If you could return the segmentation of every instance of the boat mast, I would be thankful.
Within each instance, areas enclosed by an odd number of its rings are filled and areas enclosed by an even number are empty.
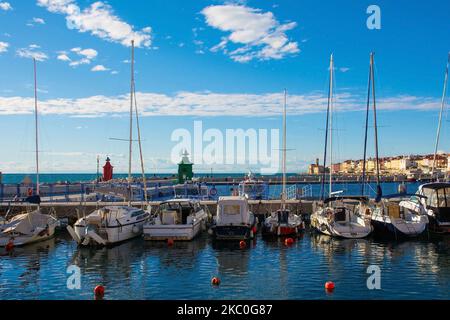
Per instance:
[[[371,86],[372,72],[372,65],[370,62],[369,74],[368,85],[367,98],[366,109],[365,128],[364,149],[363,155],[362,172],[362,180],[361,191],[361,195],[365,195],[365,187],[366,165],[367,144],[368,136],[368,121],[369,117],[370,101]]]
[[[330,111],[330,123],[329,127],[330,145],[330,165],[329,186],[329,196],[331,196],[332,192],[332,187],[333,165],[333,144],[332,146],[333,141],[332,136],[333,138],[332,131],[332,125],[333,103],[333,72],[334,67],[333,54],[331,54],[330,63],[330,81],[329,96],[328,100]]]
[[[37,59],[33,58],[34,72],[34,87],[35,109],[35,149],[36,171],[36,195],[40,196],[39,179],[39,146],[38,141],[39,143],[38,136],[38,107],[37,86],[37,75],[36,60]]]
[[[282,211],[284,212],[286,208],[286,115],[287,95],[287,91],[285,88],[284,93],[284,98],[283,119],[283,146],[282,167],[282,171],[283,169],[282,176],[283,174],[282,180],[283,178],[282,185]]]
[[[380,200],[382,193],[380,181],[380,168],[379,164],[378,143],[378,131],[377,126],[376,103],[375,85],[374,70],[374,53],[372,52],[370,56],[371,73],[372,91],[373,104],[374,126],[375,149],[376,166],[377,188],[376,201]]]
[[[133,109],[134,97],[133,99],[134,92],[133,88],[134,82],[134,40],[132,40],[131,43],[132,47],[131,52],[131,74],[130,95],[130,109],[129,130],[129,156],[128,177],[129,201],[130,204],[132,196],[131,181],[132,177],[131,176],[132,153],[132,138],[133,116]]]
[[[142,173],[144,192],[144,199],[146,204],[148,204],[147,190],[147,186],[145,173],[145,169],[143,156],[141,140],[140,127],[137,102],[136,98],[135,83],[133,80],[133,91],[134,97],[135,111],[137,127],[138,141],[140,156],[141,169]]]
[[[327,114],[326,119],[325,136],[324,151],[323,166],[323,170],[321,182],[321,200],[324,200],[325,192],[326,167],[327,150],[328,146],[328,131],[329,127],[330,109],[330,101],[332,90],[331,91],[332,81],[332,76],[330,76],[329,83],[328,101],[327,106]],[[332,65],[333,56],[331,53],[330,66],[330,71],[332,67]]]
[[[448,54],[448,58],[446,68],[444,81],[444,85],[441,103],[441,106],[439,116],[437,132],[435,146],[434,154],[431,173],[431,177],[433,180],[434,172],[434,171],[436,167],[436,160],[439,142],[442,119],[442,116],[445,103],[445,99],[447,88],[448,76],[448,72],[450,60],[450,51]]]

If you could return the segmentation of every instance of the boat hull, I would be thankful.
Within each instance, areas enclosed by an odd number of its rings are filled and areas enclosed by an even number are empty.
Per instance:
[[[213,236],[215,240],[231,240],[229,241],[238,240],[247,240],[253,238],[252,226],[236,225],[231,226],[214,226],[211,228]]]
[[[408,228],[402,228],[391,222],[385,222],[376,220],[372,220],[371,223],[374,228],[374,232],[376,235],[397,238],[397,237],[408,238],[420,236],[426,229],[427,225],[426,223],[415,223]]]
[[[318,216],[311,216],[311,226],[317,231],[323,234],[339,238],[352,239],[358,239],[367,237],[373,230],[372,225],[364,226],[357,224],[351,224],[341,225],[333,223],[331,225],[325,217]]]
[[[202,229],[202,224],[205,222],[199,221],[194,224],[188,225],[145,225],[143,230],[144,240],[157,241],[162,241],[170,239],[177,240],[185,241],[189,241],[193,239],[200,233]]]
[[[49,226],[48,231],[44,230],[43,231],[38,233],[31,236],[14,236],[14,246],[22,246],[30,244],[47,240],[53,237],[55,233],[56,225],[57,224]],[[7,236],[4,236],[0,237],[0,247],[3,247],[7,245],[11,238],[11,237]]]
[[[133,223],[128,224],[120,226],[103,227],[101,232],[96,232],[104,241],[106,245],[114,244],[129,240],[137,237],[142,235],[143,231],[143,226],[147,220],[141,220]],[[82,244],[86,238],[89,225],[82,225],[78,223],[74,225],[74,230],[77,235],[81,241]]]

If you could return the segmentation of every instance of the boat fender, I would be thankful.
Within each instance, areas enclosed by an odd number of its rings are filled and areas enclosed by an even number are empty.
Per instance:
[[[9,253],[13,251],[14,247],[14,243],[13,239],[10,239],[8,243],[6,244],[5,249],[7,253]]]
[[[140,229],[138,225],[134,225],[132,228],[132,232],[135,234],[138,234],[140,231]]]

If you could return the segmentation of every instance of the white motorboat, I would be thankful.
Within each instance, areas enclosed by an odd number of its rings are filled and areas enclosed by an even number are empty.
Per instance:
[[[93,245],[110,245],[134,238],[142,235],[144,225],[151,215],[142,209],[126,206],[108,206],[97,210],[90,214],[77,220],[73,227],[69,226],[67,228],[73,239],[79,244],[84,246]]]
[[[217,206],[217,213],[215,217],[210,231],[214,238],[218,240],[247,240],[253,238],[256,232],[256,220],[252,212],[250,211],[247,198],[240,196],[225,196],[219,198]]]
[[[332,236],[344,238],[363,238],[369,235],[373,229],[370,222],[370,210],[368,206],[368,198],[361,196],[342,196],[340,197],[333,197],[326,199],[320,204],[316,204],[316,208],[314,208],[314,212],[311,216],[311,226],[321,233]]]
[[[262,180],[257,180],[251,171],[249,172],[243,181],[240,182],[238,186],[238,192],[237,196],[246,197],[251,200],[262,200],[268,198],[268,184]]]
[[[411,199],[398,202],[385,199],[375,205],[371,214],[371,222],[374,228],[375,232],[381,235],[396,237],[414,237],[423,233],[426,229],[429,221],[424,207],[421,202],[419,197],[412,196]]]
[[[197,200],[191,199],[173,199],[162,203],[161,202],[158,215],[145,224],[143,228],[144,240],[165,240],[169,239],[178,240],[191,240],[197,236],[201,231],[206,229],[206,223],[208,216]]]
[[[21,246],[32,243],[46,240],[54,236],[55,230],[58,224],[57,219],[50,215],[44,214],[38,209],[31,212],[19,214],[10,219],[0,226],[0,246],[6,246],[11,241],[16,246]]]

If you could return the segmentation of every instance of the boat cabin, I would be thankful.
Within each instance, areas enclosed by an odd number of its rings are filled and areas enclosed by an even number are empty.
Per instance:
[[[419,187],[418,194],[427,197],[422,200],[426,208],[432,210],[439,215],[439,220],[442,222],[450,222],[450,183],[429,183],[423,185]]]
[[[166,225],[171,225],[188,224],[192,223],[193,216],[198,212],[202,210],[201,206],[198,202],[194,202],[187,199],[182,199],[178,200],[173,200],[161,203],[160,206],[160,216],[159,214],[161,224]]]
[[[251,219],[249,210],[248,201],[246,197],[238,196],[230,196],[226,197],[219,197],[217,208],[216,225],[227,225],[246,224],[250,224],[250,219]]]

